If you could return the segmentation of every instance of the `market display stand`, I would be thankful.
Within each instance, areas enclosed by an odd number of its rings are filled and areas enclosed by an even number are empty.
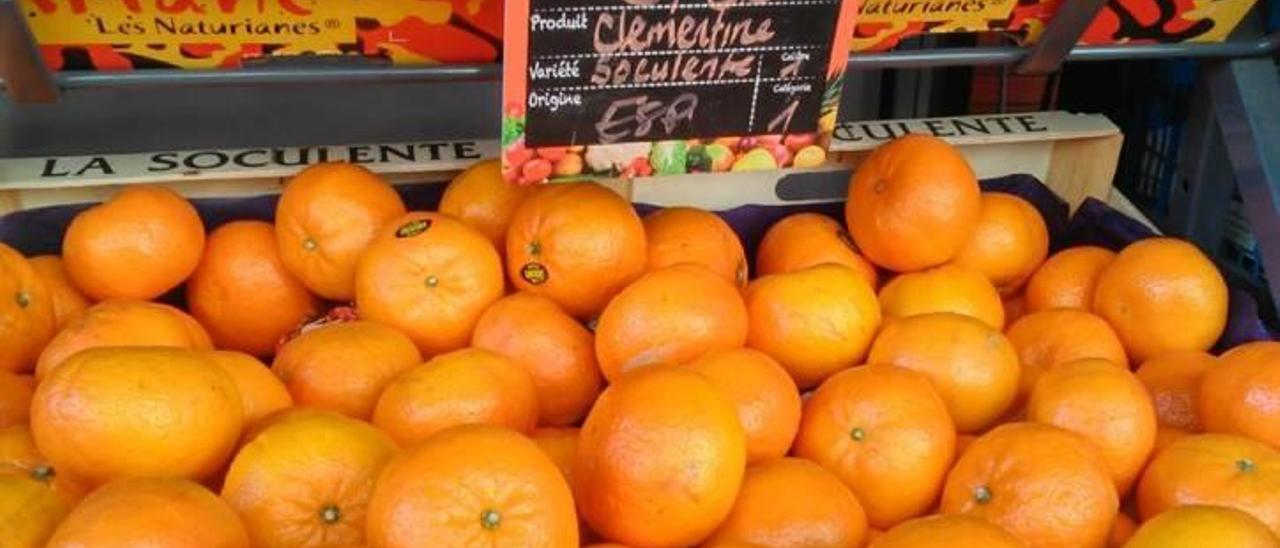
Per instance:
[[[1184,196],[1178,211],[1163,223],[1167,232],[1184,233],[1203,246],[1217,245],[1231,190],[1230,180],[1223,180],[1224,168],[1231,173],[1243,197],[1248,219],[1257,238],[1265,271],[1280,272],[1280,82],[1272,56],[1280,49],[1280,32],[1261,33],[1260,15],[1245,22],[1230,41],[1213,44],[1154,44],[1099,46],[1075,46],[1087,25],[1105,4],[1105,0],[1079,0],[1062,9],[1048,25],[1038,43],[1030,48],[1005,46],[893,51],[853,55],[848,61],[851,70],[926,68],[964,66],[1010,66],[1017,74],[1045,74],[1057,71],[1064,62],[1191,58],[1204,60],[1199,96],[1188,129],[1180,170],[1186,177]],[[375,66],[337,61],[268,63],[251,68],[218,71],[154,70],[123,72],[61,72],[54,75],[44,68],[16,2],[0,0],[0,76],[12,111],[47,108],[39,104],[58,101],[64,93],[182,87],[188,90],[226,86],[258,88],[320,85],[380,87],[385,84],[442,84],[445,90],[466,84],[468,92],[438,93],[434,96],[488,105],[485,110],[413,106],[441,109],[431,117],[434,123],[412,128],[423,139],[456,138],[457,128],[490,127],[489,121],[496,118],[498,101],[483,100],[496,93],[500,65]],[[47,155],[64,154],[54,137],[47,136]],[[12,139],[21,138],[13,128],[0,128],[0,134]],[[1273,302],[1280,302],[1280,283],[1270,288]],[[243,114],[271,117],[267,110]],[[333,142],[344,141],[342,135],[326,135]],[[165,147],[158,142],[151,150]]]

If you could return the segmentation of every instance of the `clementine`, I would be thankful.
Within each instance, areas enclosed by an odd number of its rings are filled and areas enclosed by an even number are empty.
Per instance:
[[[692,264],[679,264],[646,273],[611,300],[600,316],[595,331],[596,357],[605,378],[612,382],[628,371],[660,363],[680,364],[695,360],[712,352],[740,347],[746,342],[748,329],[747,311],[741,295],[735,286],[704,267]]]
[[[228,504],[203,487],[188,480],[172,478],[129,478],[115,481],[94,491],[69,513],[48,542],[48,548],[72,548],[92,546],[96,548],[129,548],[143,546],[197,546],[213,548],[249,548],[250,542],[244,527]]]
[[[959,459],[947,478],[940,507],[943,514],[965,514],[983,519],[1008,531],[1028,546],[1055,548],[1104,546],[1119,505],[1114,483],[1099,452],[1087,441],[1075,434],[1057,427],[1035,423],[1019,422],[1001,425],[976,440]]]
[[[28,375],[19,375],[0,370],[0,428],[18,424],[26,424],[29,417],[29,410],[34,390],[34,379]]]
[[[273,353],[279,340],[320,311],[320,301],[286,271],[280,257],[272,226],[262,221],[234,221],[214,230],[209,236],[203,256],[187,286],[187,301],[192,314],[208,331],[218,349],[241,351],[256,356],[268,356]]]
[[[863,277],[873,289],[878,286],[878,273],[876,267],[859,254],[847,230],[838,222],[824,215],[813,213],[798,213],[783,218],[771,225],[758,246],[756,255],[757,277],[800,270],[826,263],[840,264],[850,268]]]
[[[486,308],[504,294],[504,284],[501,260],[493,246],[482,234],[453,218],[437,213],[412,212],[393,221],[377,235],[359,261],[356,277],[356,302],[362,317],[396,327],[410,336],[424,354],[431,355],[459,349],[467,345],[477,320]]]
[[[62,244],[64,267],[77,287],[94,300],[117,299],[152,300],[177,287],[195,271],[205,244],[205,230],[201,219],[192,204],[175,192],[161,187],[132,185],[126,187],[112,199],[78,214],[66,229]]]
[[[58,525],[71,510],[73,504],[56,495],[39,481],[22,475],[4,472],[0,472],[0,531],[4,531],[4,547],[9,548],[43,548]]]
[[[1217,366],[1217,359],[1208,353],[1196,351],[1176,351],[1155,356],[1142,363],[1135,373],[1137,377],[1145,386],[1152,400],[1159,426],[1197,432],[1201,430],[1198,407],[1202,380],[1206,373]]]
[[[37,448],[29,427],[24,424],[17,424],[4,428],[0,428],[0,475],[7,474],[23,475],[39,481],[69,504],[74,505],[88,492],[89,487],[86,482],[71,475],[54,466]]]
[[[368,506],[367,534],[370,546],[380,548],[431,546],[483,547],[498,546],[547,547],[578,547],[579,537],[572,494],[563,476],[549,458],[528,438],[505,428],[482,425],[464,425],[447,430],[395,456],[380,474]]]
[[[511,184],[502,178],[500,159],[489,159],[477,162],[453,178],[446,188],[438,206],[440,212],[454,217],[486,236],[499,252],[503,251],[507,229],[516,208],[534,187]]]
[[[1280,548],[1280,540],[1262,523],[1248,513],[1229,507],[1203,505],[1190,505],[1175,508],[1154,517],[1142,525],[1125,546],[1129,548],[1213,548],[1229,546],[1240,548]]]
[[[40,355],[35,372],[37,379],[44,379],[72,355],[86,349],[119,346],[158,346],[210,351],[213,347],[209,335],[195,319],[180,310],[167,305],[140,301],[115,300],[98,303],[89,308],[81,317],[73,321],[55,336]]]
[[[1012,345],[1002,334],[977,319],[953,313],[941,312],[908,317],[889,324],[883,329],[871,347],[868,362],[893,365],[918,371],[926,375],[943,399],[958,430],[964,433],[983,431],[1003,415],[1014,400],[1018,388],[1019,367],[1017,355]]]
[[[254,546],[264,548],[331,547],[355,546],[365,543],[366,509],[377,475],[396,451],[395,443],[382,432],[367,424],[330,411],[308,410],[281,418],[255,435],[239,452],[231,463],[220,494],[241,517]]]
[[[572,487],[572,466],[576,453],[581,429],[574,427],[562,427],[560,428],[538,428],[529,436],[551,460],[561,472],[570,486]]]
[[[746,459],[745,439],[734,408],[721,392],[703,376],[685,369],[656,365],[624,375],[602,393],[583,425],[572,472],[578,510],[592,528],[607,538],[635,545],[690,545],[706,539],[729,514],[742,481]]]
[[[868,548],[1021,548],[1025,546],[1021,541],[1003,529],[982,519],[961,514],[935,515],[909,520],[894,527],[870,544]]]
[[[730,226],[716,214],[700,209],[688,207],[670,207],[650,213],[643,220],[648,250],[647,270],[651,271],[682,263],[694,263],[706,268],[735,286],[744,286],[748,279],[748,269],[744,249],[738,236]]]
[[[270,368],[252,356],[243,353],[227,351],[217,351],[208,353],[207,358],[229,375],[236,385],[241,398],[245,429],[249,428],[271,414],[293,406],[292,398],[281,380],[271,372]]]
[[[1218,505],[1235,508],[1250,514],[1268,526],[1274,534],[1280,534],[1280,452],[1266,444],[1233,434],[1197,434],[1183,437],[1175,441],[1154,457],[1145,470],[1136,490],[1137,507],[1143,519],[1148,520],[1175,507],[1196,504]]]
[[[1128,492],[1152,453],[1156,441],[1157,421],[1152,401],[1141,382],[1127,370],[1103,359],[1088,358],[1062,364],[1042,374],[1034,387],[1027,405],[1027,420],[1056,426],[1076,433],[1099,448],[1120,494]]]
[[[1093,299],[1093,310],[1114,327],[1131,359],[1140,362],[1160,353],[1176,350],[1208,350],[1224,331],[1227,315],[1227,286],[1215,266],[1198,248],[1187,242],[1171,238],[1151,238],[1128,245],[1099,275]]]
[[[804,404],[804,413],[793,450],[794,455],[810,459],[832,472],[844,482],[864,506],[871,526],[884,529],[925,513],[934,505],[955,454],[955,430],[943,400],[922,373],[886,365],[869,365],[843,371],[826,380]]]
[[[751,464],[784,456],[791,446],[799,426],[801,414],[801,400],[794,381],[777,362],[764,353],[748,348],[739,348],[709,354],[689,364],[689,368],[703,375],[724,392],[735,406],[746,437],[747,461]]]
[[[1072,308],[1090,311],[1093,306],[1093,299],[1097,281],[1101,273],[1114,259],[1117,254],[1107,249],[1094,246],[1081,246],[1064,249],[1052,255],[1036,270],[1025,286],[1026,304],[1029,311],[1033,312],[1055,308]]]
[[[283,346],[273,362],[272,369],[283,382],[297,405],[310,406],[338,411],[354,418],[367,419],[371,416],[381,391],[402,372],[422,362],[421,355],[411,339],[399,331],[378,323],[360,320],[346,323],[330,324],[302,334]]]
[[[128,476],[167,476],[203,479],[224,466],[235,446],[243,424],[243,406],[233,378],[200,354],[182,349],[154,347],[118,347],[86,350],[68,359],[38,384],[31,407],[31,429],[38,448],[57,467],[96,483]]]
[[[531,293],[519,292],[505,297],[492,304],[480,317],[471,338],[472,346],[502,355],[525,370],[531,377],[537,390],[540,424],[548,426],[564,426],[579,423],[594,402],[601,389],[602,375],[596,363],[593,334],[551,300]]]
[[[755,464],[747,469],[732,511],[712,536],[709,543],[736,541],[780,548],[800,548],[816,546],[856,548],[862,546],[867,527],[866,516],[858,500],[840,480],[821,467],[808,460],[797,458],[778,458]]]
[[[871,262],[897,272],[915,271],[949,262],[968,241],[978,225],[982,200],[976,176],[966,160],[956,149],[939,139],[919,134],[911,134],[896,139],[878,148],[865,158],[850,181],[845,214],[848,229],[858,247]]]
[[[323,163],[306,168],[291,179],[286,185],[276,208],[275,229],[281,260],[286,270],[313,292],[327,299],[346,301],[354,298],[357,261],[380,229],[392,220],[405,214],[406,210],[400,197],[384,179],[360,166],[343,163]]]
[[[954,264],[975,269],[987,276],[1002,294],[1011,295],[1019,290],[1045,259],[1048,253],[1049,237],[1043,218],[1032,204],[1014,195],[996,192],[982,194],[981,211],[976,229],[971,237],[954,257]]]
[[[1050,309],[1029,314],[1013,323],[1005,333],[1018,354],[1021,370],[1017,402],[1024,403],[1039,377],[1045,372],[1065,363],[1087,358],[1096,358],[1106,360],[1126,370],[1129,362],[1123,346],[1115,332],[1102,318],[1082,310],[1074,309]]]
[[[574,317],[587,318],[599,313],[611,298],[643,273],[647,262],[646,239],[642,222],[628,202],[616,193],[595,183],[582,182],[541,186],[518,206],[512,218],[506,241],[507,275],[516,289],[549,297]]]
[[[53,306],[56,329],[61,329],[84,313],[91,304],[89,300],[70,279],[67,274],[62,260],[59,256],[47,255],[30,257],[29,262],[49,291]]]
[[[747,345],[765,353],[779,362],[791,375],[801,389],[812,388],[834,373],[862,362],[880,325],[881,315],[879,304],[873,291],[857,273],[847,267],[831,264],[824,264],[801,270],[759,278],[750,284],[745,295],[749,321]]]
[[[403,446],[412,445],[450,427],[463,424],[486,424],[507,427],[523,433],[531,432],[537,426],[538,412],[537,392],[531,377],[511,360],[491,352],[472,347],[437,356],[424,364],[407,370],[386,386],[378,400],[371,421]]]
[[[49,287],[44,283],[31,263],[18,252],[5,244],[0,243],[0,348],[5,349],[0,354],[0,371],[15,372],[30,372],[39,355],[53,336],[56,328],[53,299]]]
[[[1280,342],[1262,341],[1241,345],[1223,354],[1216,365],[1204,373],[1198,396],[1198,412],[1205,431],[1241,434],[1280,449]]]
[[[880,290],[879,302],[886,321],[935,312],[949,312],[969,316],[982,321],[997,331],[1003,330],[1005,323],[1004,305],[999,294],[989,280],[979,271],[953,265],[945,265],[917,272],[904,274],[895,277]]]

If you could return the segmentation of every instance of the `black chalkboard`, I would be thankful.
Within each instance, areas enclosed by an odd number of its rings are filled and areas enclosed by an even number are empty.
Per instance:
[[[827,71],[842,0],[529,0],[525,144],[531,147],[600,144],[709,137],[815,132],[827,82]]]

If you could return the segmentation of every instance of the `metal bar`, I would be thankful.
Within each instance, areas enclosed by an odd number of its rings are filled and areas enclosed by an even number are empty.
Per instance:
[[[0,0],[0,79],[8,89],[13,101],[28,103],[51,103],[58,100],[59,93],[49,72],[43,63],[35,46],[35,41],[25,23],[16,2]]]
[[[1053,73],[1059,69],[1069,53],[1076,47],[1087,28],[1106,5],[1108,0],[1074,0],[1069,3],[1071,9],[1059,9],[1031,49],[1016,67],[1015,72],[1022,75],[1041,75]]]
[[[1265,58],[1224,61],[1206,65],[1204,76],[1207,82],[1216,120],[1249,221],[1258,245],[1264,270],[1273,278],[1269,288],[1273,303],[1280,303],[1280,75],[1273,60]]]

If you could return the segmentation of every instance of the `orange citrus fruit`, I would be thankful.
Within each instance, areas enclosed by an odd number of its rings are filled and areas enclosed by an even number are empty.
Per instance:
[[[380,474],[368,506],[367,531],[370,545],[389,548],[427,546],[485,547],[500,546],[545,547],[578,547],[579,536],[571,490],[555,465],[530,439],[508,429],[483,425],[464,425],[447,430],[395,456]]]
[[[209,335],[195,319],[180,310],[167,305],[142,301],[114,300],[95,304],[56,335],[41,354],[35,371],[37,378],[44,379],[71,356],[85,349],[121,346],[158,346],[210,351],[213,347]]]
[[[1208,353],[1195,351],[1176,351],[1157,355],[1142,363],[1136,371],[1136,376],[1145,386],[1152,400],[1160,427],[1199,432],[1201,428],[1198,407],[1202,380],[1207,372],[1217,366],[1217,359]]]
[[[220,494],[242,518],[254,546],[264,548],[293,548],[317,546],[356,546],[365,542],[366,509],[377,475],[396,450],[394,443],[382,432],[365,423],[328,411],[308,410],[281,418],[255,435],[238,453],[230,465]]]
[[[706,377],[682,368],[655,365],[626,374],[604,391],[583,424],[572,472],[578,510],[592,528],[607,538],[636,545],[691,545],[706,539],[731,511],[743,477],[746,459],[745,439],[734,406]]]
[[[1043,373],[1065,363],[1087,358],[1096,358],[1110,361],[1118,367],[1127,369],[1129,363],[1124,348],[1115,332],[1105,320],[1084,310],[1072,309],[1051,309],[1028,314],[1014,322],[1005,333],[1017,352],[1021,368],[1017,402],[1025,402],[1036,382]]]
[[[1229,507],[1203,505],[1189,505],[1172,509],[1153,518],[1142,525],[1125,546],[1129,548],[1213,548],[1229,546],[1236,548],[1280,548],[1280,540],[1262,523],[1248,513]]]
[[[1157,426],[1155,410],[1144,386],[1132,373],[1106,360],[1087,358],[1059,365],[1042,374],[1034,387],[1027,405],[1027,419],[1053,425],[1076,433],[1094,444],[1101,452],[1120,493],[1127,493],[1154,449]]]
[[[531,293],[521,292],[504,297],[493,304],[480,316],[471,339],[472,346],[502,355],[521,367],[531,376],[538,393],[539,423],[548,426],[564,426],[579,423],[593,404],[601,389],[602,375],[596,363],[593,334],[551,300]]]
[[[1088,311],[1092,309],[1094,292],[1099,275],[1114,259],[1117,254],[1104,248],[1092,246],[1080,246],[1065,249],[1052,255],[1036,270],[1025,286],[1026,304],[1028,310],[1033,312],[1055,308],[1074,308]]]
[[[74,548],[92,546],[98,548],[125,548],[145,546],[198,546],[214,548],[249,548],[250,542],[244,527],[232,509],[223,501],[203,487],[188,480],[172,478],[129,478],[115,481],[96,490],[83,500],[65,519],[54,533],[47,548]]]
[[[1104,546],[1119,505],[1114,483],[1099,452],[1086,440],[1066,430],[1037,423],[1019,422],[1001,425],[975,440],[959,459],[947,478],[940,506],[943,514],[965,514],[983,519],[1008,531],[1028,546],[1063,547]]]
[[[942,264],[953,259],[977,228],[982,202],[977,179],[965,158],[952,146],[939,139],[919,134],[911,134],[896,139],[878,148],[865,158],[850,181],[845,214],[848,229],[858,247],[869,260],[882,267],[898,272],[914,271]]]
[[[4,547],[9,548],[39,548],[44,546],[59,524],[71,510],[72,504],[55,494],[39,481],[23,475],[0,472],[0,531],[4,532]]]
[[[201,219],[192,204],[171,190],[153,186],[128,186],[112,199],[78,214],[66,229],[62,245],[64,264],[68,275],[83,292],[94,300],[117,299],[152,300],[180,285],[196,270],[205,244],[205,230]]]
[[[990,426],[1008,410],[1017,393],[1019,368],[1016,352],[1004,335],[975,318],[952,313],[943,312],[913,316],[888,324],[877,337],[869,352],[868,363],[893,365],[919,371],[927,376],[943,399],[958,430],[965,433],[982,431]]]
[[[323,163],[306,168],[288,181],[277,205],[275,217],[275,229],[281,259],[286,269],[313,292],[327,299],[345,301],[355,297],[355,274],[358,260],[377,233],[383,226],[406,212],[403,202],[392,186],[379,176],[360,166],[343,163]]]
[[[543,185],[517,207],[511,221],[506,240],[507,276],[516,289],[546,296],[574,317],[587,318],[600,313],[611,298],[643,273],[647,262],[646,238],[643,224],[630,203],[614,192],[595,183],[579,182],[566,184]]]
[[[79,288],[75,286],[68,276],[61,258],[53,255],[30,257],[30,263],[49,291],[52,299],[56,328],[61,329],[84,313],[91,304],[89,300]]]
[[[29,427],[25,424],[16,424],[0,429],[0,475],[11,474],[23,475],[40,482],[67,502],[74,505],[89,491],[89,484],[54,466],[37,448]]]
[[[1241,434],[1280,449],[1280,342],[1263,341],[1244,344],[1222,354],[1216,366],[1208,368],[1203,375],[1198,396],[1198,412],[1205,431]]]
[[[219,349],[240,351],[257,356],[270,356],[282,338],[320,311],[320,301],[286,271],[281,261],[272,225],[259,221],[235,221],[222,226],[209,235],[204,254],[187,287],[187,302],[193,316],[207,329],[214,343]]]
[[[1003,330],[1005,323],[1004,305],[999,294],[989,280],[978,271],[954,265],[945,265],[916,272],[899,275],[890,280],[879,292],[880,305],[886,321],[935,312],[949,312],[969,316],[982,321],[995,330]]]
[[[1047,257],[1049,245],[1049,236],[1043,218],[1035,208],[1026,201],[1014,195],[996,192],[982,194],[981,211],[977,227],[972,236],[954,257],[954,264],[975,269],[987,276],[1003,295],[1016,293]]]
[[[507,427],[527,434],[537,426],[538,412],[537,392],[531,377],[512,361],[498,354],[474,348],[467,348],[434,357],[425,364],[411,368],[400,375],[382,391],[371,421],[402,445],[407,446],[424,440],[450,427],[465,424],[485,424]]]
[[[29,375],[19,375],[0,370],[0,428],[17,424],[27,424],[29,416],[29,410],[35,386],[34,379]]]
[[[748,268],[743,246],[738,236],[728,224],[716,214],[700,209],[688,207],[670,207],[650,213],[643,219],[648,249],[647,270],[651,271],[682,263],[694,263],[706,268],[735,286],[744,286],[748,279]]]
[[[5,349],[0,354],[0,371],[17,372],[27,372],[32,370],[40,353],[53,336],[56,328],[54,301],[49,289],[30,262],[14,249],[0,242],[0,348]]]
[[[823,264],[802,270],[762,277],[749,284],[745,297],[750,324],[747,345],[765,353],[779,362],[791,375],[801,389],[812,388],[834,373],[862,362],[880,325],[881,315],[879,304],[870,286],[854,270],[834,264]]]
[[[748,327],[747,311],[740,293],[735,286],[704,267],[692,264],[679,264],[648,272],[613,298],[600,315],[595,331],[595,344],[597,360],[605,378],[612,382],[628,371],[656,364],[682,364],[695,360],[712,352],[740,347],[746,342]]]
[[[1195,246],[1187,242],[1171,238],[1152,238],[1136,242],[1124,248],[1099,276],[1093,298],[1093,310],[1115,328],[1131,359],[1139,363],[1159,353],[1176,350],[1208,350],[1223,332],[1227,317],[1227,286],[1214,264]]]
[[[248,428],[275,412],[292,407],[293,403],[291,396],[281,380],[271,372],[270,368],[254,357],[244,353],[228,351],[214,351],[206,356],[232,378],[241,397],[245,429]]]
[[[534,187],[511,184],[502,178],[501,163],[497,158],[477,162],[453,178],[445,190],[438,207],[439,212],[455,217],[486,236],[499,252],[503,251],[507,229],[516,208]]]
[[[1273,534],[1280,535],[1280,452],[1265,444],[1240,436],[1228,434],[1197,434],[1183,437],[1173,442],[1151,460],[1143,474],[1136,491],[1137,508],[1145,521],[1176,507],[1197,504],[1224,506],[1244,511],[1268,526]]]
[[[96,483],[128,476],[169,476],[199,479],[208,477],[224,466],[234,449],[242,429],[243,411],[239,391],[231,377],[203,355],[183,349],[152,347],[119,347],[87,350],[70,358],[38,384],[31,407],[31,429],[38,448],[57,467]]]
[[[420,353],[409,337],[397,330],[375,322],[362,320],[328,325],[304,333],[283,346],[273,361],[272,370],[284,383],[296,404],[334,410],[359,419],[368,419],[372,414],[378,398],[386,386],[401,373],[422,362]]]
[[[815,213],[798,213],[786,217],[774,223],[764,235],[756,250],[757,277],[801,270],[822,264],[833,263],[849,267],[863,277],[872,288],[878,287],[878,273],[876,267],[858,253],[850,236],[844,226],[827,216]]]
[[[733,509],[708,542],[711,546],[721,542],[734,541],[780,548],[800,548],[818,546],[841,547],[857,547],[862,545],[867,526],[865,513],[859,501],[839,479],[813,462],[798,458],[778,458],[755,464],[747,469]]]
[[[925,513],[934,505],[955,454],[955,429],[942,399],[923,374],[887,365],[869,365],[843,371],[826,380],[805,403],[800,429],[793,448],[794,455],[812,460],[840,478],[859,499],[866,511],[871,527],[886,528]]]
[[[748,464],[783,457],[791,446],[799,426],[801,414],[801,400],[794,381],[777,362],[763,353],[749,348],[739,348],[709,354],[689,364],[689,368],[703,375],[724,392],[735,406],[746,437]]]
[[[1021,548],[1025,546],[1021,541],[1003,529],[979,518],[958,514],[951,515],[934,515],[910,520],[897,525],[869,544],[869,548]]]

